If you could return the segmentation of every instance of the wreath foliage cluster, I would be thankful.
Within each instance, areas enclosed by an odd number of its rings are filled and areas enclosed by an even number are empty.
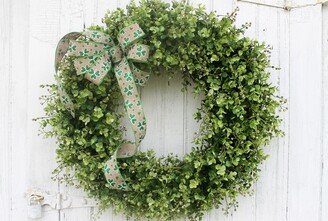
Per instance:
[[[48,85],[49,95],[42,96],[46,117],[39,119],[42,133],[47,137],[56,137],[58,141],[57,155],[59,166],[54,172],[55,177],[67,183],[77,185],[99,201],[102,208],[114,207],[116,211],[121,211],[130,216],[164,220],[170,220],[182,217],[188,217],[192,220],[200,219],[206,211],[224,204],[227,210],[237,205],[236,196],[249,192],[251,186],[259,175],[259,166],[266,158],[263,148],[273,136],[282,135],[279,126],[281,120],[276,112],[285,100],[276,95],[278,89],[269,83],[269,47],[243,35],[247,25],[238,28],[234,25],[235,14],[219,18],[215,12],[207,13],[203,7],[195,7],[183,2],[166,3],[159,0],[143,0],[137,5],[133,2],[128,5],[126,10],[119,9],[108,13],[104,19],[105,27],[93,27],[114,36],[125,26],[134,22],[138,23],[146,34],[144,43],[150,46],[151,54],[149,64],[153,74],[165,74],[172,75],[182,73],[184,81],[183,88],[187,88],[193,82],[193,92],[204,96],[200,109],[195,112],[195,120],[202,120],[199,136],[195,137],[193,151],[181,159],[173,155],[157,158],[154,151],[138,152],[134,157],[120,160],[121,171],[132,191],[119,191],[108,188],[102,170],[103,164],[113,152],[124,140],[122,126],[119,121],[125,113],[118,111],[122,98],[114,74],[109,73],[101,85],[92,84],[82,76],[77,74],[73,67],[62,73],[63,86],[75,104],[75,118],[73,118],[60,101],[57,91],[57,85]]]

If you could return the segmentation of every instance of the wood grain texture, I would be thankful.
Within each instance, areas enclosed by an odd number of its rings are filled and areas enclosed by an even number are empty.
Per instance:
[[[323,78],[323,82],[322,87],[323,91],[323,95],[322,99],[323,103],[322,113],[323,121],[322,154],[322,165],[321,196],[321,206],[320,210],[321,216],[321,220],[328,220],[328,4],[323,5],[323,13],[322,17],[323,25],[322,23],[323,33],[322,43],[323,51],[322,49],[323,57],[323,70],[322,74]]]
[[[11,161],[12,147],[11,134],[12,116],[11,111],[12,107],[11,72],[11,55],[12,51],[11,47],[12,41],[12,12],[11,14],[12,4],[10,1],[5,1],[0,4],[0,51],[1,49],[0,58],[0,106],[1,106],[0,113],[0,143],[1,141],[0,167],[0,219],[10,221],[12,220],[11,211],[11,206],[12,202],[11,195],[12,191],[11,182],[11,170],[12,172]]]
[[[302,8],[291,12],[290,29],[290,89],[289,106],[290,120],[289,125],[290,129],[289,134],[289,154],[288,187],[288,220],[320,220],[320,199],[321,163],[322,127],[322,23],[321,5],[320,6]]]
[[[28,84],[27,84],[29,75],[28,70],[29,44],[29,1],[12,0],[12,51],[11,56],[12,68],[11,72],[12,106],[12,124],[11,129],[12,133],[10,138],[12,143],[12,162],[11,160],[12,170],[11,174],[12,180],[12,204],[11,206],[12,220],[25,220],[27,212],[26,201],[24,193],[28,187],[28,178],[29,168],[28,164],[29,160],[29,146],[26,145],[27,141],[28,122],[31,122],[27,115],[28,103]]]
[[[43,110],[40,104],[39,96],[47,92],[39,86],[45,82],[54,82],[53,76],[54,70],[53,65],[54,57],[54,53],[60,30],[59,28],[61,11],[59,2],[48,0],[36,0],[29,3],[29,29],[28,46],[29,46],[27,58],[28,66],[27,91],[25,99],[22,92],[21,102],[27,100],[28,104],[26,109],[27,117],[26,121],[27,127],[26,138],[26,144],[28,152],[26,156],[27,160],[26,172],[27,178],[27,183],[28,187],[36,187],[54,192],[58,192],[58,183],[51,180],[52,170],[56,168],[55,155],[55,140],[49,139],[44,139],[39,136],[38,130],[39,126],[37,122],[32,121],[33,118],[43,116]],[[44,207],[47,210],[41,220],[50,221],[57,221],[60,215],[58,210],[52,210],[48,207]]]
[[[193,4],[204,4],[208,11],[215,10],[220,16],[233,11],[237,5],[240,9],[237,19],[237,26],[250,21],[253,25],[247,30],[246,35],[264,41],[272,46],[271,63],[280,69],[271,69],[271,82],[279,87],[279,94],[288,99],[288,111],[280,114],[283,119],[282,128],[286,134],[285,138],[274,139],[264,150],[271,156],[261,167],[262,171],[260,178],[254,186],[254,195],[240,198],[239,208],[231,215],[225,216],[220,209],[212,211],[205,216],[203,220],[212,221],[220,220],[225,221],[289,221],[328,220],[328,72],[328,5],[307,6],[288,11],[281,9],[232,0],[189,0]],[[40,83],[53,82],[53,62],[56,43],[66,32],[83,30],[84,25],[100,24],[105,12],[120,7],[124,8],[130,0],[70,0],[64,1],[42,0],[2,0],[0,4],[0,94],[0,139],[1,143],[0,166],[0,221],[27,221],[24,191],[29,187],[38,187],[72,196],[86,196],[82,191],[60,185],[50,179],[52,170],[56,167],[55,158],[55,140],[45,140],[38,136],[38,125],[31,119],[42,115],[43,111],[38,98],[44,91],[39,88]],[[180,75],[173,78],[152,76],[148,83],[141,91],[141,95],[148,123],[148,133],[141,146],[141,150],[154,149],[158,156],[174,153],[182,156],[191,151],[192,141],[200,125],[194,121],[192,114],[200,104],[201,97],[194,97],[191,89],[182,94]],[[50,221],[90,221],[97,208],[87,207],[60,210],[46,209],[41,220]],[[119,221],[128,220],[125,216],[108,211],[100,216],[99,221]],[[264,0],[268,4],[283,5],[286,1],[282,0]],[[292,4],[304,4],[310,1],[294,0]]]

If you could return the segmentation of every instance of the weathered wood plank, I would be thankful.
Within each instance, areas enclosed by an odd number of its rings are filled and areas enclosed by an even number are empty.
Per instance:
[[[26,146],[27,136],[28,122],[32,120],[27,118],[28,100],[27,91],[28,93],[28,73],[29,27],[29,1],[22,2],[18,0],[12,0],[12,50],[11,57],[12,69],[11,73],[12,79],[11,85],[12,89],[12,126],[11,130],[12,154],[12,186],[13,191],[12,194],[12,220],[20,220],[22,221],[27,220],[27,201],[24,196],[24,193],[28,187],[28,178],[27,174],[29,173],[27,166],[30,152],[27,144]]]
[[[323,24],[322,28],[323,28],[323,37],[322,41],[323,45],[323,72],[323,99],[322,97],[323,106],[322,110],[323,112],[323,129],[322,152],[322,166],[321,197],[322,204],[321,205],[321,220],[328,220],[328,147],[328,90],[328,4],[323,6],[323,13],[322,18]]]
[[[296,10],[292,10],[290,14],[291,19],[290,24],[290,105],[289,113],[290,111],[290,135],[288,183],[288,220],[319,220],[320,202],[321,158],[322,132],[322,54],[321,50],[322,44],[322,19],[321,6],[303,8]]]
[[[280,114],[283,120],[282,122],[281,129],[285,132],[285,136],[279,139],[278,146],[274,147],[277,151],[276,153],[272,153],[270,157],[277,157],[276,166],[276,191],[275,189],[277,195],[276,200],[277,205],[276,206],[276,216],[277,220],[287,220],[287,194],[288,172],[288,167],[289,135],[289,119],[290,115],[289,111],[285,111]],[[280,10],[278,18],[280,30],[278,31],[279,35],[279,39],[277,48],[272,50],[278,50],[279,55],[278,66],[280,68],[279,73],[278,82],[279,90],[279,94],[285,98],[289,101],[289,54],[290,46],[289,44],[290,40],[289,17],[289,12]],[[270,200],[266,203],[270,204]],[[269,179],[267,182],[271,182]]]
[[[9,1],[5,1],[0,3],[0,45],[1,49],[0,62],[0,107],[1,105],[0,114],[0,137],[2,154],[1,152],[0,157],[0,219],[3,220],[12,220],[11,209],[11,205],[12,201],[11,197],[12,191],[11,180],[12,178],[11,173],[12,169],[11,165],[12,151],[11,132],[12,116],[11,111],[12,107],[11,70],[11,59],[10,61],[12,50],[11,46],[12,44],[12,10],[12,3]]]
[[[264,149],[269,156],[268,160],[265,161],[261,167],[262,172],[256,186],[256,220],[279,220],[283,221],[286,215],[284,208],[286,205],[285,199],[286,193],[286,189],[282,187],[288,182],[283,172],[287,170],[287,159],[282,157],[287,152],[288,148],[282,147],[279,144],[279,139],[274,139],[269,146]],[[273,49],[271,52],[271,64],[278,68],[279,66],[282,70],[270,69],[271,75],[270,79],[273,85],[279,86],[281,78],[284,80],[289,76],[285,66],[289,63],[283,63],[282,58],[288,55],[288,47],[285,46],[289,41],[289,37],[288,32],[284,31],[288,26],[288,14],[283,10],[275,8],[259,6],[259,12],[258,39],[260,42],[264,41],[265,43],[270,45]],[[271,19],[265,19],[269,17]],[[277,27],[274,29],[271,27]]]
[[[39,100],[39,96],[47,92],[38,86],[46,82],[54,82],[53,75],[54,71],[53,67],[54,53],[60,30],[60,2],[38,0],[30,1],[29,43],[28,60],[28,91],[27,95],[28,99],[27,120],[27,144],[29,153],[26,157],[28,172],[27,174],[29,187],[36,187],[54,192],[58,192],[58,183],[51,180],[52,170],[56,167],[55,158],[55,151],[56,145],[54,140],[44,139],[38,135],[38,130],[39,126],[37,122],[32,122],[32,118],[43,116],[43,110]],[[56,210],[50,210],[45,213],[41,220],[54,221],[59,221],[59,212]],[[24,102],[23,96],[21,101]]]

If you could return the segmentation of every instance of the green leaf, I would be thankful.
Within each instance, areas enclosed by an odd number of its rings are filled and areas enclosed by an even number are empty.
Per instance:
[[[216,165],[215,167],[217,171],[217,174],[222,176],[225,175],[226,167],[223,165]]]
[[[191,188],[195,188],[199,185],[199,181],[194,179],[192,180],[190,180],[189,188],[190,187]]]

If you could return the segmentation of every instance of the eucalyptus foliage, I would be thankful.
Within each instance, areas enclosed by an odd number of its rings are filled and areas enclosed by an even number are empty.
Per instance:
[[[56,178],[68,183],[77,185],[99,201],[101,208],[114,207],[116,211],[121,211],[130,216],[162,220],[171,220],[182,217],[187,217],[192,220],[199,220],[207,210],[224,205],[224,209],[234,208],[237,204],[236,197],[241,194],[247,194],[259,173],[259,166],[266,158],[263,148],[274,136],[283,135],[279,128],[281,120],[277,113],[284,101],[281,97],[277,96],[277,88],[269,84],[269,47],[243,35],[247,25],[238,28],[234,25],[235,14],[220,18],[213,12],[207,13],[203,7],[195,7],[183,2],[166,3],[159,0],[142,0],[138,5],[131,3],[126,10],[118,9],[107,14],[103,21],[107,27],[92,27],[103,31],[113,36],[117,36],[119,30],[132,23],[138,23],[147,35],[143,42],[152,47],[149,66],[153,74],[183,74],[183,88],[187,88],[192,81],[194,94],[203,94],[202,106],[195,112],[195,120],[202,120],[199,136],[195,137],[193,151],[181,159],[173,155],[157,158],[153,151],[139,152],[134,157],[120,160],[121,171],[132,190],[127,192],[109,189],[102,171],[103,164],[124,141],[123,134],[124,130],[120,122],[124,113],[120,107],[123,101],[114,74],[111,70],[100,86],[91,83],[82,76],[76,74],[73,66],[62,74],[63,86],[75,104],[75,119],[65,109],[59,98],[56,85],[48,85],[49,95],[42,96],[46,117],[39,119],[41,130],[46,137],[56,137],[58,142],[57,154],[59,166],[54,172]]]

